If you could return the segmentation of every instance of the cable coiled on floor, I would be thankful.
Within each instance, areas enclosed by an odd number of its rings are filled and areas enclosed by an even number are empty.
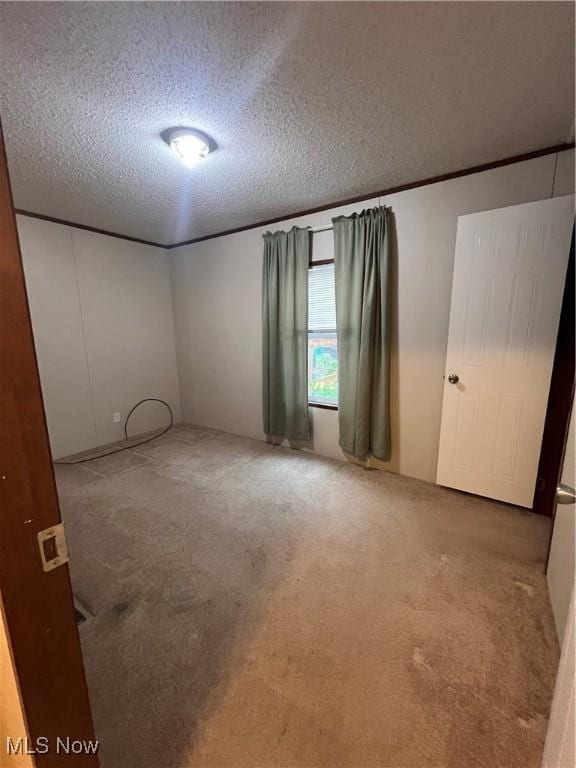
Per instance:
[[[147,402],[158,402],[164,405],[168,410],[170,418],[170,423],[157,434],[140,441],[136,443],[111,449],[92,456],[80,459],[61,461],[54,461],[53,464],[60,465],[72,465],[84,463],[111,455],[143,445],[157,439],[167,433],[173,427],[174,421],[174,414],[169,404],[165,401],[159,398],[145,398],[136,403],[129,412],[124,423],[124,440],[128,441],[128,424],[131,417],[138,407]]]

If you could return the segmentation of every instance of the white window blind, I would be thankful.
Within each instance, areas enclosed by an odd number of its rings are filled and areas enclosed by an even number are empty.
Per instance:
[[[338,367],[335,298],[334,263],[314,266],[309,269],[308,327],[308,393],[309,403],[334,408],[338,406]]]
[[[336,330],[335,288],[334,269],[334,264],[327,264],[309,268],[309,277],[308,330],[313,331]]]

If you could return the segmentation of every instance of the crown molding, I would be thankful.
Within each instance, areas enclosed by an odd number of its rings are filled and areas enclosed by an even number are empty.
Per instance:
[[[164,244],[101,229],[21,209],[14,209],[17,214],[94,233],[169,250],[266,226],[288,220],[364,201],[463,177],[552,154],[574,149],[576,143],[570,142],[549,147],[444,174],[342,200],[337,200],[312,208],[302,210],[232,229],[221,231],[172,244]]]

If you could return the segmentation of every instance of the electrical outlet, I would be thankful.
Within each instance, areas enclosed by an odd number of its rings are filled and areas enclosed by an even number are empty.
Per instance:
[[[119,423],[121,420],[121,414],[117,412],[113,414],[113,422],[115,423]]]

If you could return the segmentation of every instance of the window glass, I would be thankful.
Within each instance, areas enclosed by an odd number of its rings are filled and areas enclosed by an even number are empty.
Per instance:
[[[308,343],[308,397],[310,403],[338,406],[338,367],[336,325],[334,263],[316,266],[312,266],[309,271]]]

